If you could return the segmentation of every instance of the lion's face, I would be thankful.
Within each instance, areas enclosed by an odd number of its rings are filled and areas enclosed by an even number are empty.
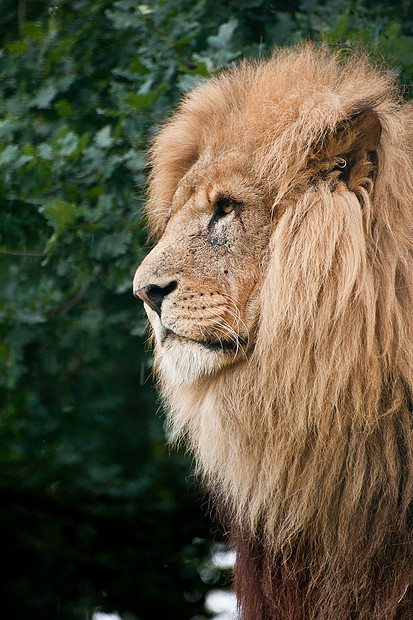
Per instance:
[[[271,211],[248,169],[248,163],[240,151],[235,150],[210,158],[206,152],[188,171],[178,184],[159,242],[136,271],[133,290],[143,301],[155,335],[157,356],[161,371],[177,382],[191,382],[247,357],[253,346],[255,326],[257,322],[259,285],[263,276],[266,250],[270,233]]]

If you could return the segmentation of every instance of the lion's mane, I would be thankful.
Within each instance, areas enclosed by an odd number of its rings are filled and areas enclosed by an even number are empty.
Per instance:
[[[413,617],[413,424],[412,401],[413,369],[413,114],[411,106],[402,102],[391,77],[384,69],[371,67],[361,55],[345,62],[313,45],[275,53],[271,59],[254,64],[244,63],[202,84],[190,94],[156,138],[152,151],[152,171],[148,214],[155,232],[162,232],[164,212],[181,177],[205,150],[236,141],[250,157],[264,193],[274,207],[274,225],[261,287],[260,308],[254,350],[248,359],[191,385],[179,385],[161,376],[162,389],[170,410],[170,424],[176,437],[184,436],[229,523],[237,553],[235,582],[243,613],[249,620],[319,618],[332,620]],[[345,182],[335,183],[324,174],[330,157],[341,155],[352,165]]]

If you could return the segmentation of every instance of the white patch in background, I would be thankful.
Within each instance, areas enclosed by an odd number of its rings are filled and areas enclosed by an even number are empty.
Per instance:
[[[231,591],[217,590],[212,590],[206,595],[205,606],[208,611],[217,615],[213,616],[213,620],[237,620],[239,617],[237,610],[237,602],[235,593]]]
[[[205,599],[205,609],[210,613],[214,614],[211,620],[239,620],[236,595],[233,591],[213,589],[206,594]],[[226,545],[222,544],[214,544],[211,556],[208,561],[209,570],[228,570],[234,567],[236,556],[235,552],[227,549]],[[92,617],[92,620],[123,620],[117,613],[95,612]],[[197,616],[192,619],[206,620],[205,616]],[[204,576],[211,577],[207,565],[204,569],[208,572]],[[205,580],[201,572],[201,578]]]
[[[212,557],[212,561],[214,565],[218,568],[222,570],[233,569],[236,559],[236,551],[229,551],[224,549],[215,551]]]

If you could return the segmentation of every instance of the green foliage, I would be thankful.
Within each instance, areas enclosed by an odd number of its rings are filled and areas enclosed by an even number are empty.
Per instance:
[[[302,0],[293,18],[290,12],[280,10],[276,14],[276,22],[266,26],[266,35],[271,36],[281,43],[293,43],[310,38],[317,41],[324,42],[334,49],[338,47],[344,49],[363,48],[367,50],[373,60],[385,63],[399,74],[402,82],[409,88],[413,75],[413,14],[411,2],[400,2],[397,6],[386,3],[378,3],[348,0],[333,0],[329,2],[319,2],[315,0]]]
[[[201,580],[208,552],[209,525],[186,483],[190,465],[185,457],[167,450],[150,375],[151,357],[144,344],[145,321],[141,307],[130,295],[134,269],[145,254],[145,224],[141,209],[145,194],[145,150],[157,127],[188,88],[243,55],[253,57],[269,54],[274,44],[294,43],[303,38],[322,40],[333,47],[364,44],[375,58],[384,58],[400,75],[408,89],[413,73],[412,11],[409,2],[394,6],[364,1],[337,0],[333,2],[242,0],[214,3],[209,0],[156,0],[141,4],[133,0],[0,0],[0,398],[0,497],[6,564],[15,565],[10,558],[19,556],[19,567],[1,587],[3,614],[21,618],[88,618],[95,608],[133,612],[135,618],[190,618],[203,612],[203,594],[219,575]]]

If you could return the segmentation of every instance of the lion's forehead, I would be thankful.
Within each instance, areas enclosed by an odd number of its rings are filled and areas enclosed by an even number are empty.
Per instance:
[[[219,195],[229,195],[235,198],[242,199],[247,195],[258,197],[262,196],[262,191],[260,187],[253,183],[247,174],[240,169],[237,171],[228,171],[224,175],[216,166],[212,165],[207,168],[197,168],[191,171],[178,183],[177,188],[172,201],[173,205],[186,200],[199,191],[206,192],[207,197],[211,202]]]

